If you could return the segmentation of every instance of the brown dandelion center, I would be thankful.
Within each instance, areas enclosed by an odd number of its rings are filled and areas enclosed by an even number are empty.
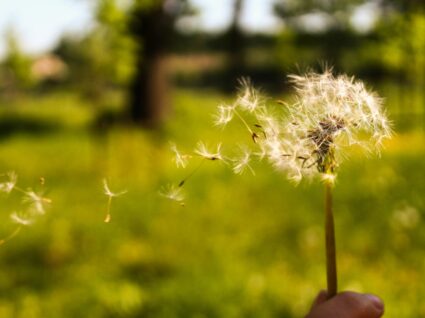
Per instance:
[[[317,158],[316,162],[319,172],[326,172],[330,170],[332,173],[336,165],[331,147],[334,141],[334,137],[337,132],[341,130],[345,127],[345,122],[343,119],[336,117],[329,117],[319,122],[319,126],[316,130],[311,130],[307,136],[309,138],[313,141],[316,146],[316,148],[313,153]]]

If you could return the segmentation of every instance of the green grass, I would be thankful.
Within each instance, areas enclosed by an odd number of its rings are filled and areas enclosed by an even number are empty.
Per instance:
[[[102,136],[86,128],[95,116],[95,111],[71,96],[61,95],[22,101],[15,107],[1,111],[1,118],[17,117],[54,124],[61,128],[41,133],[30,130],[15,130],[0,137],[0,171],[17,171],[20,187],[37,187],[41,175],[46,179],[45,187],[52,202],[47,214],[0,248],[0,317],[162,317],[166,318],[235,317],[303,317],[317,291],[325,287],[323,232],[323,190],[319,184],[303,184],[295,187],[266,164],[256,164],[256,175],[235,176],[226,166],[209,162],[185,186],[187,198],[185,207],[163,199],[156,194],[162,185],[181,179],[186,173],[172,165],[169,141],[174,141],[184,149],[191,149],[198,140],[223,142],[224,147],[235,140],[234,128],[227,132],[211,127],[211,114],[218,103],[224,98],[212,92],[199,93],[184,91],[175,93],[175,114],[159,134],[116,126]],[[424,317],[425,233],[425,188],[424,135],[418,130],[398,135],[388,143],[381,157],[364,158],[355,152],[343,163],[335,192],[336,227],[340,288],[379,294],[386,303],[386,317]],[[8,214],[20,207],[18,195],[0,196],[1,235],[5,236],[14,229]],[[102,191],[102,180],[108,176],[112,190],[128,189],[127,194],[112,201],[112,223],[104,224],[107,200]],[[68,105],[57,110],[54,105]]]

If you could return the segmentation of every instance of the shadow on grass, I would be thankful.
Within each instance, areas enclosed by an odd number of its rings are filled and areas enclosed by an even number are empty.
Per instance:
[[[0,140],[9,138],[14,135],[17,134],[44,135],[59,131],[64,128],[60,124],[50,121],[27,117],[23,117],[14,115],[8,115],[0,117]]]

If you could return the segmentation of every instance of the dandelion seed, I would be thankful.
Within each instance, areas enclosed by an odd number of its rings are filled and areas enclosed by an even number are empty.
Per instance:
[[[25,196],[23,200],[25,202],[29,204],[30,206],[30,211],[33,213],[42,215],[45,214],[45,205],[51,203],[51,199],[47,198],[46,198],[30,189],[29,190],[24,192]]]
[[[17,176],[15,172],[10,172],[6,174],[6,176],[8,179],[8,181],[1,183],[0,184],[0,192],[10,193],[15,187],[17,182]]]
[[[20,225],[27,226],[33,224],[34,220],[27,214],[26,214],[14,212],[10,215],[11,220],[16,223]]]
[[[251,84],[249,79],[242,79],[240,82],[241,87],[240,90],[238,97],[235,104],[236,105],[242,109],[252,113],[260,107],[261,101],[260,96],[256,90],[255,90]]]
[[[124,190],[119,192],[112,192],[110,189],[106,179],[103,179],[104,194],[109,197],[117,197],[122,195],[128,192],[126,191],[128,190]]]
[[[242,174],[246,169],[249,169],[254,176],[255,174],[255,173],[249,163],[250,163],[251,157],[252,155],[250,151],[248,150],[244,150],[241,156],[238,158],[234,160],[234,164],[233,169],[234,173],[238,174]]]
[[[226,162],[225,161],[221,153],[221,144],[218,144],[217,146],[217,150],[214,152],[208,150],[206,146],[203,142],[199,142],[194,152],[198,155],[205,159],[213,161],[220,160],[224,162]]]
[[[224,126],[228,124],[233,118],[234,114],[234,106],[223,105],[219,105],[218,108],[218,112],[215,116],[215,120],[214,122],[216,126]]]
[[[26,190],[22,189],[16,185],[17,181],[17,175],[13,172],[7,174],[8,181],[0,184],[0,191],[4,192],[9,193],[14,190],[24,195],[22,199],[23,203],[27,205],[27,210],[20,212],[15,212],[11,213],[10,217],[13,222],[17,224],[17,228],[8,236],[0,240],[0,245],[5,243],[13,238],[20,233],[22,227],[31,225],[35,220],[37,216],[45,213],[45,205],[52,202],[50,199],[42,196],[41,194],[37,193],[30,189]],[[44,177],[40,180],[43,186],[44,184]]]
[[[114,197],[118,197],[128,192],[125,190],[118,192],[112,192],[110,189],[106,179],[103,179],[103,183],[104,193],[108,198],[107,207],[106,217],[105,215],[104,221],[105,223],[109,223],[111,219],[111,210],[112,200]]]
[[[161,189],[159,192],[160,195],[172,201],[178,202],[180,205],[184,206],[184,196],[182,192],[182,187],[177,187],[173,184],[169,184]]]
[[[180,153],[175,144],[171,144],[171,149],[174,153],[175,154],[174,161],[177,167],[180,167],[185,168],[187,165],[189,157],[189,155],[185,155]]]

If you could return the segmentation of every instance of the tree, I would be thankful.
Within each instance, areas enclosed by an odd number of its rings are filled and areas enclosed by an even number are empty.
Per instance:
[[[331,29],[339,29],[341,30],[349,28],[349,19],[353,10],[358,6],[369,1],[367,0],[305,0],[301,1],[297,0],[288,0],[284,1],[280,0],[276,0],[275,5],[275,13],[284,20],[286,25],[295,29],[303,28],[302,17],[311,14],[320,14],[322,18],[328,19],[327,24]]]
[[[370,0],[307,0],[303,1],[291,0],[282,1],[276,0],[274,8],[276,15],[282,19],[286,27],[281,36],[278,56],[281,56],[282,64],[285,63],[291,67],[299,62],[308,64],[320,62],[329,63],[338,70],[343,68],[345,54],[356,51],[361,43],[360,37],[355,31],[352,26],[351,18],[356,9],[361,5],[370,2]],[[320,29],[312,30],[309,23],[314,19],[321,22]]]
[[[421,113],[424,114],[425,97],[423,93],[423,89],[425,84],[425,2],[421,1],[393,0],[384,0],[382,4],[382,10],[388,12],[386,19],[381,22],[379,30],[381,39],[381,61],[389,68],[395,71],[399,75],[397,88],[401,108],[397,111],[413,114]],[[417,121],[418,117],[414,116]]]
[[[246,68],[245,53],[245,39],[243,31],[241,27],[241,20],[244,0],[234,0],[233,7],[233,11],[231,23],[229,28],[224,38],[225,42],[225,48],[227,52],[228,56],[227,77],[225,89],[232,91],[237,84],[238,79],[242,76]]]
[[[95,10],[96,24],[93,30],[82,39],[64,38],[55,52],[71,64],[70,68],[74,71],[76,77],[81,78],[81,84],[88,95],[98,100],[104,90],[111,85],[121,85],[125,84],[128,88],[128,115],[133,122],[139,125],[152,127],[158,125],[166,116],[170,110],[169,91],[165,58],[170,48],[170,43],[174,33],[174,23],[182,15],[188,12],[187,0],[94,0],[96,4]]]
[[[111,87],[122,87],[127,86],[132,75],[134,67],[135,44],[133,40],[129,35],[127,26],[128,20],[126,8],[114,0],[100,0],[97,4],[95,11],[96,21],[97,23],[89,33],[81,37],[69,35],[65,35],[61,40],[53,52],[63,59],[69,67],[68,84],[75,86],[82,92],[85,97],[90,99],[93,103],[103,103],[106,93]]]
[[[6,32],[6,49],[7,47],[6,55],[2,63],[2,75],[4,84],[3,88],[13,95],[19,91],[31,88],[35,84],[35,80],[32,75],[31,70],[31,65],[32,61],[31,58],[24,54],[19,44],[15,31],[10,27]]]
[[[129,29],[131,35],[137,44],[136,58],[135,63],[135,71],[130,90],[130,105],[131,117],[134,122],[147,126],[156,126],[166,117],[170,110],[170,103],[168,93],[169,89],[168,85],[167,72],[165,61],[165,56],[169,48],[169,44],[174,32],[174,24],[177,18],[188,11],[187,1],[183,0],[140,0],[135,2],[130,11]]]

